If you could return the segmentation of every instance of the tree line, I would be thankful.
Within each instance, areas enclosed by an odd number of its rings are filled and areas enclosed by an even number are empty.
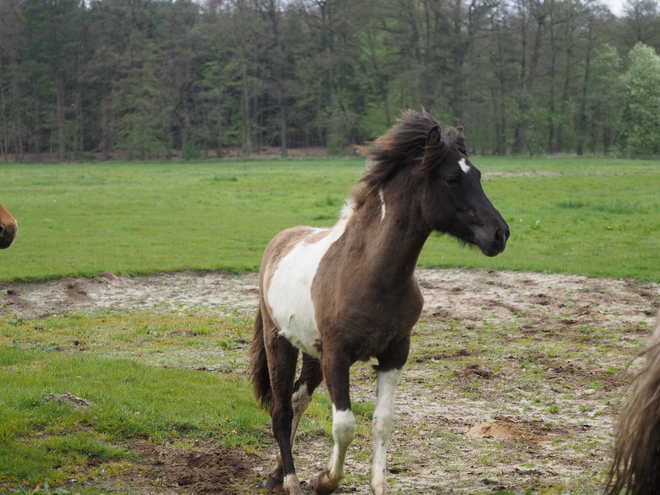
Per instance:
[[[622,16],[615,16],[598,0],[286,0],[0,0],[0,160],[8,161],[124,159],[219,156],[238,151],[245,156],[276,148],[283,156],[294,149],[324,147],[333,155],[378,136],[395,123],[403,108],[424,108],[446,125],[462,125],[466,130],[471,153],[500,155],[574,153],[660,154],[660,16],[657,0],[627,0]]]

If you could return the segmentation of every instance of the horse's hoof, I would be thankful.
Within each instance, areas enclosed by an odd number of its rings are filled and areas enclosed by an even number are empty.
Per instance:
[[[268,492],[273,493],[281,493],[283,490],[283,478],[276,476],[269,472],[266,482],[265,487]]]
[[[285,476],[283,487],[286,494],[289,495],[303,495],[298,478],[295,474]]]
[[[335,491],[339,483],[339,481],[334,482],[329,478],[327,470],[323,470],[319,475],[316,482],[315,487],[315,491],[317,495],[329,495]]]

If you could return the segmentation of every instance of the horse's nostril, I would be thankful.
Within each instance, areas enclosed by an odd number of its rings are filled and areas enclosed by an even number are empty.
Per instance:
[[[495,235],[495,239],[498,243],[502,244],[506,242],[506,240],[508,237],[507,233],[503,230],[502,229],[498,229]]]
[[[0,225],[0,237],[3,237],[4,236],[5,228],[4,226]]]

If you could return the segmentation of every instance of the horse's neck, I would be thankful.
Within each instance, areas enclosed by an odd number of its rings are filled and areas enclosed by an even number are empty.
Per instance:
[[[425,226],[409,200],[405,201],[397,191],[385,189],[380,191],[378,196],[367,199],[364,204],[355,214],[355,235],[363,238],[355,240],[356,244],[364,245],[363,268],[373,272],[374,277],[394,284],[413,276],[419,255],[430,232]]]

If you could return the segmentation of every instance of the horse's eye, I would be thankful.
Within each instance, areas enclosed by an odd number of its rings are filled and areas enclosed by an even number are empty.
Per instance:
[[[445,178],[445,181],[447,185],[451,187],[459,185],[461,181],[459,177],[457,177],[453,176],[455,177],[449,177]]]

